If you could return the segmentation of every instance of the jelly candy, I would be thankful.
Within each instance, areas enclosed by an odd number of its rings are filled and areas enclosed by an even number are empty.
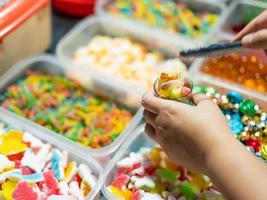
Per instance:
[[[195,174],[197,175],[193,176],[191,182],[190,180],[190,185],[193,187],[199,192],[205,189],[208,189],[210,186],[210,182],[209,178],[204,175],[200,174]]]
[[[112,185],[119,189],[123,189],[123,185],[125,187],[128,182],[129,182],[130,178],[130,177],[125,174],[121,174],[123,173],[115,175],[114,180],[113,179]]]
[[[123,190],[123,191],[113,186],[109,186],[109,191],[110,189],[111,193],[120,198],[124,200],[131,200],[131,197],[132,193],[128,190]]]
[[[2,194],[5,200],[12,200],[12,195],[16,187],[16,183],[11,181],[6,181],[8,182],[4,182],[2,185]]]
[[[173,182],[177,180],[179,177],[179,173],[178,171],[174,171],[170,169],[166,168],[164,169],[158,169],[156,172],[156,174],[164,180]]]
[[[178,186],[178,187],[181,193],[186,199],[187,200],[195,200],[197,199],[197,195],[195,189],[187,183],[183,183]]]
[[[34,193],[33,189],[27,184],[28,183],[23,181],[23,182],[18,183],[13,193],[13,199],[16,200],[38,200],[38,195],[35,191]]]

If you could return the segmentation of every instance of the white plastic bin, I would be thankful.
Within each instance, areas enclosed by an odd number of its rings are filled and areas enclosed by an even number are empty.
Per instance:
[[[197,11],[210,11],[210,12],[218,14],[218,19],[217,23],[213,25],[210,29],[208,33],[198,38],[190,38],[180,33],[173,33],[167,30],[162,29],[155,27],[150,26],[135,19],[109,13],[106,9],[107,6],[111,4],[115,0],[99,0],[97,3],[96,7],[96,11],[97,15],[101,16],[105,16],[113,20],[114,21],[119,22],[122,24],[129,24],[134,26],[137,28],[141,27],[147,29],[149,29],[171,38],[175,41],[175,40],[189,47],[194,47],[195,45],[199,45],[204,43],[208,40],[215,29],[222,23],[225,18],[224,16],[228,13],[226,5],[221,1],[207,0],[180,0],[176,1],[179,2],[187,4],[190,9]]]
[[[41,130],[47,134],[53,136],[55,140],[64,141],[64,143],[77,149],[77,151],[82,153],[82,155],[86,154],[90,156],[94,157],[102,164],[109,160],[113,153],[117,150],[124,140],[126,140],[134,128],[141,122],[142,118],[142,112],[141,108],[138,112],[137,110],[136,113],[132,120],[124,130],[115,140],[112,144],[99,149],[88,148],[81,145],[72,141],[66,137],[58,134],[43,127],[29,120],[24,118],[17,115],[19,119],[30,126],[37,126]],[[1,77],[0,82],[0,93],[3,94],[3,93],[9,85],[11,85],[24,75],[27,70],[43,71],[47,71],[52,72],[58,74],[64,74],[68,77],[67,73],[60,62],[55,58],[51,56],[43,55],[45,56],[40,56],[27,59],[20,62],[15,65],[5,74]],[[106,95],[107,97],[112,96],[113,91],[109,91]],[[5,112],[11,113],[9,110]]]
[[[59,43],[57,47],[57,55],[71,73],[73,77],[89,87],[94,89],[95,82],[98,85],[104,85],[108,91],[116,91],[116,100],[123,102],[132,107],[139,107],[142,95],[145,90],[142,88],[132,87],[134,86],[124,80],[120,80],[112,75],[107,73],[103,70],[98,70],[92,67],[78,65],[73,58],[74,54],[79,47],[86,46],[93,37],[97,35],[118,36],[125,36],[135,41],[143,43],[150,50],[159,50],[168,58],[175,58],[177,55],[180,48],[187,48],[178,41],[173,40],[173,38],[166,37],[150,30],[139,27],[126,23],[122,23],[122,21],[118,21],[104,17],[92,17],[84,20],[72,29]]]
[[[7,112],[0,108],[0,122],[3,122],[8,125],[14,128],[15,129],[31,133],[33,135],[43,141],[52,144],[53,146],[58,148],[62,150],[66,150],[70,155],[70,159],[77,162],[78,163],[82,163],[86,164],[90,168],[97,179],[97,183],[90,193],[86,199],[88,200],[92,200],[99,199],[99,192],[102,185],[102,180],[101,175],[103,170],[96,160],[94,160],[91,156],[84,154],[82,154],[78,151],[72,146],[67,143],[63,140],[59,140],[48,133],[44,130],[41,130],[37,127],[30,124],[17,118],[17,116],[11,113]]]

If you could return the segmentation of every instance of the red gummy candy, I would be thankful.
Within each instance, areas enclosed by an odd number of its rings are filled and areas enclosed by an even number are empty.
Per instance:
[[[78,174],[74,176],[73,179],[73,180],[78,182],[79,188],[81,185],[82,179]]]
[[[154,166],[150,166],[147,168],[145,168],[145,174],[152,176],[155,174],[156,168]]]
[[[132,193],[131,200],[140,200],[141,199],[141,195],[140,191],[136,191]]]
[[[122,174],[127,174],[133,170],[140,168],[142,164],[140,162],[138,163],[133,164],[133,166],[129,167],[122,167],[118,168],[118,172],[119,174],[124,173]]]
[[[18,160],[13,161],[15,162],[15,167],[16,169],[21,168],[21,162]]]
[[[113,182],[112,183],[113,186],[119,189],[123,189],[121,188],[128,183],[130,179],[130,177],[125,174],[121,174],[123,173],[119,174],[117,173],[114,178]]]
[[[182,181],[187,180],[187,176],[186,173],[187,173],[185,168],[180,166],[178,166],[178,169],[180,173],[179,180],[180,180]]]
[[[19,183],[18,182],[17,186],[14,191],[12,195],[13,196],[13,200],[38,200],[38,194],[35,192],[34,192],[32,188],[28,186],[27,182],[23,181]]]
[[[58,183],[55,177],[54,176],[54,172],[53,170],[49,170],[49,171],[43,173],[45,185],[44,191],[42,192],[44,192],[49,196],[54,194],[56,195],[60,193],[60,191],[58,187]]]
[[[27,167],[22,167],[21,170],[23,175],[29,175],[34,173],[35,172]]]
[[[19,153],[7,156],[8,157],[10,161],[19,161],[23,158],[24,152],[21,152]]]

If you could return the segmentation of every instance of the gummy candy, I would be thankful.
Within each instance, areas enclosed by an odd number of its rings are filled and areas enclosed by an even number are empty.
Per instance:
[[[166,168],[164,169],[158,169],[156,172],[157,176],[158,176],[164,180],[174,182],[178,179],[179,175],[179,172],[178,171],[174,171],[170,169]]]
[[[13,199],[16,200],[38,200],[38,195],[37,193],[33,191],[32,187],[29,186],[27,182],[23,181],[19,183],[18,183],[13,193]]]

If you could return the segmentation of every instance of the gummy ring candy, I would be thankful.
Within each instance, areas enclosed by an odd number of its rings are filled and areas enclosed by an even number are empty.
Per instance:
[[[179,101],[188,96],[192,93],[193,87],[193,82],[189,79],[182,76],[182,74],[176,73],[169,74],[165,73],[162,73],[158,79],[154,82],[154,86],[153,88],[156,96],[160,97],[164,99],[177,100]]]

